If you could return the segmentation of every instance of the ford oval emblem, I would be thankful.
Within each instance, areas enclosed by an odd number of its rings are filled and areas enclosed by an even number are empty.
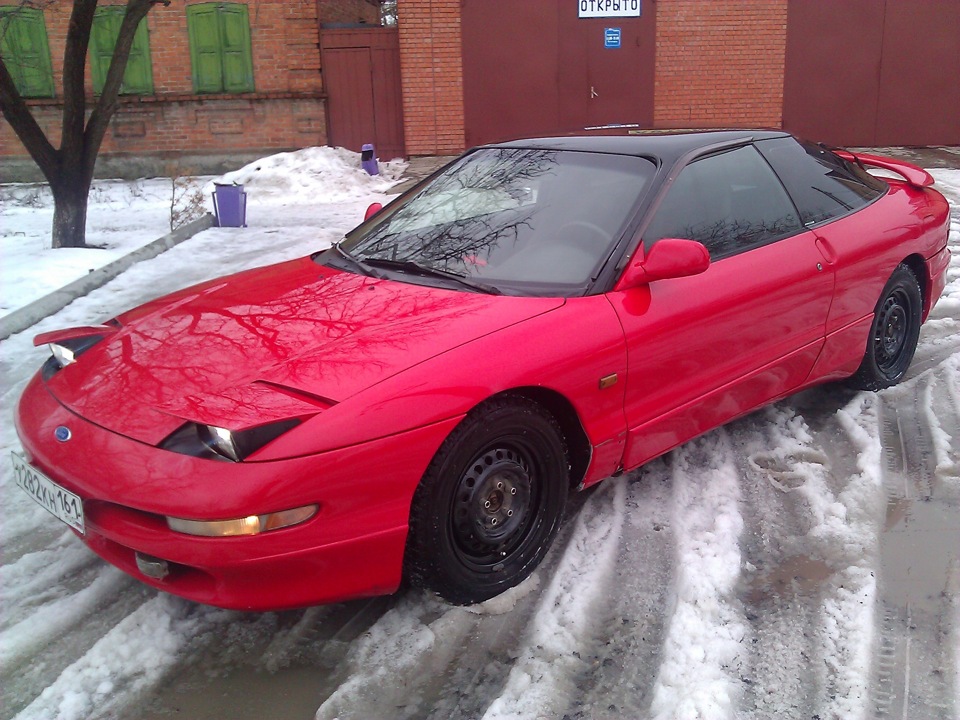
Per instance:
[[[61,442],[65,442],[71,439],[72,435],[70,429],[64,426],[58,426],[55,430],[54,434],[57,440]]]

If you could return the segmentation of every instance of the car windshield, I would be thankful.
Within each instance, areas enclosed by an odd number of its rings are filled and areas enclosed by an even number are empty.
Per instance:
[[[373,271],[393,278],[456,287],[444,281],[443,274],[469,279],[475,289],[531,295],[574,295],[585,291],[602,266],[655,172],[654,163],[641,157],[585,152],[513,148],[482,148],[458,160],[418,192],[384,209],[381,213],[349,234],[340,246],[340,259],[332,252],[323,261],[356,271],[341,254],[346,253]]]

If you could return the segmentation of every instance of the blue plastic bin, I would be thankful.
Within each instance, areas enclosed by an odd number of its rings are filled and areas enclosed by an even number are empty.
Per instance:
[[[216,221],[218,227],[246,227],[246,195],[242,184],[224,184],[216,183],[213,198]]]
[[[363,144],[361,152],[361,164],[363,169],[371,176],[379,174],[378,160],[375,154],[375,148],[373,144]]]

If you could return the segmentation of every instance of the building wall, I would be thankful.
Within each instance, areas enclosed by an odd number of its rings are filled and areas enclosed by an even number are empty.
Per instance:
[[[787,0],[647,0],[643,5],[643,13],[656,13],[656,76],[654,88],[654,127],[762,126],[779,128],[782,123],[784,66],[786,42]],[[399,0],[399,18],[406,138],[410,155],[459,152],[465,145],[461,30],[461,0]],[[514,32],[518,10],[501,18]],[[530,25],[530,43],[536,43],[542,28]],[[572,4],[573,0],[527,0],[540,3]],[[471,72],[486,72],[486,68],[469,68]],[[625,72],[622,82],[629,82],[631,75]],[[555,73],[562,84],[562,73]]]
[[[464,147],[464,114],[460,0],[399,0],[398,15],[405,138],[407,152],[410,156],[459,153]]]
[[[380,25],[380,14],[379,3],[374,0],[317,0],[317,9],[318,15],[324,25],[358,24]]]
[[[787,16],[787,0],[657,0],[657,49],[654,112],[655,127],[749,126],[780,127],[782,123],[783,93]]]
[[[122,160],[129,157],[132,173],[166,174],[172,161],[184,166],[173,170],[217,172],[224,154],[245,158],[326,143],[325,109],[320,67],[318,4],[313,0],[259,0],[248,4],[255,93],[198,95],[193,92],[185,6],[201,0],[187,2],[155,7],[147,16],[155,95],[123,97],[102,145],[99,166],[112,168],[110,174],[124,174]],[[29,100],[30,108],[54,145],[59,145],[59,128],[62,115],[62,59],[72,3],[52,3],[44,9],[57,98]],[[27,153],[6,121],[0,118],[0,180],[21,177],[30,166]],[[217,165],[209,167],[203,159],[216,152]],[[156,160],[152,165],[143,161],[148,155]],[[0,0],[0,4],[17,4],[6,0]],[[92,87],[88,87],[88,97],[92,98]]]

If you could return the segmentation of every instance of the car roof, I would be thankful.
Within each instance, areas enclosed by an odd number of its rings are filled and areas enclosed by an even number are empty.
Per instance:
[[[787,132],[771,130],[734,129],[730,130],[675,131],[633,131],[638,134],[624,135],[567,136],[533,138],[493,144],[486,147],[562,150],[630,155],[660,158],[666,165],[692,151],[718,144],[791,136]]]

